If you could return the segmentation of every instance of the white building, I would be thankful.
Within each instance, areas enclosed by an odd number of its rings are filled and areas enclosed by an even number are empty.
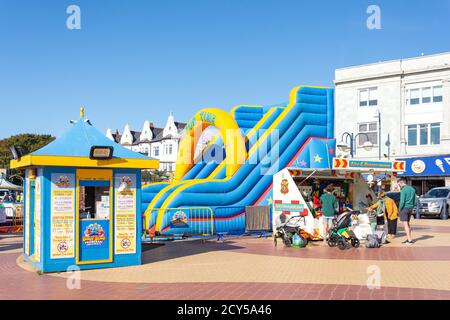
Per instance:
[[[335,70],[335,136],[338,142],[345,137],[344,132],[357,134],[361,133],[356,140],[356,157],[366,159],[378,159],[380,145],[382,159],[389,153],[386,144],[389,134],[390,146],[390,156],[394,158],[417,158],[450,154],[450,53],[439,54],[370,64],[339,69]],[[420,176],[410,177],[413,185],[423,192],[436,185],[450,184],[450,166],[448,176]],[[424,164],[428,161],[419,160],[415,164],[416,173],[426,172]],[[372,150],[368,151],[362,147],[368,138],[373,145]],[[381,131],[378,122],[378,111],[381,119]],[[447,174],[445,167],[441,172]]]
[[[172,112],[168,117],[164,128],[155,127],[153,123],[145,121],[141,131],[132,131],[127,123],[121,135],[117,129],[114,134],[109,128],[105,134],[108,138],[131,150],[144,154],[157,159],[160,161],[160,170],[171,172],[175,171],[175,164],[177,159],[179,140],[180,140],[182,131],[187,123],[180,122],[175,121]]]

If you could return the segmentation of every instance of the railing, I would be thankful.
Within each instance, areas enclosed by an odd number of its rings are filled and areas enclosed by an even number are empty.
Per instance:
[[[21,232],[23,229],[23,205],[17,205],[13,206],[0,206],[0,215],[2,227],[2,232]]]
[[[168,208],[160,209],[156,208],[152,210],[151,214],[159,214],[160,210],[164,210],[163,220],[161,234],[170,234],[186,236],[212,236],[214,233],[214,213],[212,209],[208,207],[188,207],[184,208]]]

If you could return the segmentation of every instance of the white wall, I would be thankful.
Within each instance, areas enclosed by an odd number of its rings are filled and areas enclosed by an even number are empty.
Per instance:
[[[381,113],[381,146],[382,155],[389,153],[385,144],[389,132],[391,144],[391,157],[428,155],[450,152],[450,53],[438,55],[386,62],[340,69],[335,71],[335,135],[339,143],[343,132],[358,133],[358,123],[367,122],[379,122],[375,116],[378,108]],[[411,124],[432,123],[440,121],[441,141],[440,145],[412,147],[406,145],[407,138],[406,125]],[[410,88],[427,86],[441,84],[443,88],[443,102],[424,105],[406,105],[406,90]],[[359,89],[371,87],[378,87],[378,107],[369,106],[359,107]],[[356,158],[378,158],[378,144],[370,152],[357,147]]]

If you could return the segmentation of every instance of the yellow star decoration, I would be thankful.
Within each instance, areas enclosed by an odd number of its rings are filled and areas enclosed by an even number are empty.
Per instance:
[[[322,159],[317,153],[316,156],[314,158],[314,162],[316,162],[320,163]]]

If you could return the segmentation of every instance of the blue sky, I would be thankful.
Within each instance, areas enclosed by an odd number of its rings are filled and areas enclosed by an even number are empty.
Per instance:
[[[205,107],[218,107],[228,110],[236,104],[273,104],[287,101],[290,89],[300,84],[332,85],[335,68],[386,60],[450,51],[450,0],[417,1],[407,0],[372,1],[354,0],[339,1],[265,0],[170,0],[150,1],[93,0],[49,1],[0,0],[0,105],[1,115],[0,138],[19,133],[50,133],[58,136],[68,128],[68,120],[77,118],[79,106],[85,106],[87,115],[98,129],[103,131],[109,128],[122,130],[126,122],[139,131],[145,119],[163,126],[169,111],[173,111],[177,120],[186,121],[198,110]],[[366,9],[371,3],[381,7],[382,30],[370,30],[366,28]],[[81,30],[66,29],[66,7],[76,3],[81,9]]]

